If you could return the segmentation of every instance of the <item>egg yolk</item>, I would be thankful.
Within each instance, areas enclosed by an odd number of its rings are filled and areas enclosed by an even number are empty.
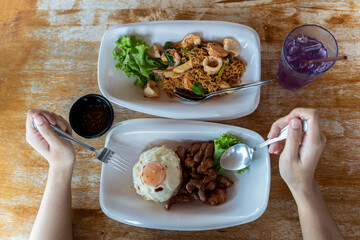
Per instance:
[[[166,172],[164,167],[158,161],[155,161],[145,164],[142,170],[142,174],[141,175],[142,181],[145,185],[155,187],[163,183],[165,179],[166,175]]]

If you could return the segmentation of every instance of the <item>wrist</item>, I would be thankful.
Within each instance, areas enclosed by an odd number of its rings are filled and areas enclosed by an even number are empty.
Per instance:
[[[63,166],[65,165],[60,166],[52,164],[50,164],[49,171],[48,176],[49,174],[49,178],[54,178],[60,180],[71,180],[73,172],[74,165],[72,164],[73,165]]]
[[[297,188],[290,188],[290,190],[295,200],[298,204],[302,202],[307,201],[315,197],[320,193],[318,184],[317,183],[314,179],[312,181],[306,184],[300,185],[302,186],[297,186]]]

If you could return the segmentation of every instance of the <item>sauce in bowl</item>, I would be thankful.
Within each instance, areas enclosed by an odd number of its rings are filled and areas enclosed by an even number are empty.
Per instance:
[[[69,118],[71,126],[75,133],[80,136],[86,138],[94,138],[98,137],[102,135],[109,130],[112,124],[114,116],[113,109],[111,105],[105,98],[100,95],[94,94],[90,94],[82,97],[77,100],[71,108]]]
[[[82,119],[82,123],[83,127],[87,129],[88,131],[93,133],[95,134],[99,133],[105,129],[108,124],[110,116],[110,115],[107,109],[100,105],[93,105],[88,108],[83,112]]]

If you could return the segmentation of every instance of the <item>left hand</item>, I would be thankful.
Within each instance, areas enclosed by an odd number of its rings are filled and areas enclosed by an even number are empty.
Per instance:
[[[70,126],[67,121],[60,116],[53,113],[48,112],[44,110],[34,109],[28,111],[26,123],[26,138],[27,142],[45,158],[49,161],[50,168],[52,167],[59,170],[73,168],[75,160],[75,153],[73,145],[69,142],[61,138],[55,133],[51,127],[51,125],[56,125],[64,131],[71,135],[72,131]],[[38,130],[34,129],[32,126],[32,121],[37,125]]]

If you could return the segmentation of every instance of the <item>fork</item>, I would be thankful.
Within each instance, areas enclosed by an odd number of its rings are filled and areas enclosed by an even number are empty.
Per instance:
[[[116,153],[108,148],[105,147],[96,149],[76,139],[65,132],[58,127],[53,125],[51,125],[52,128],[57,135],[70,142],[71,142],[75,143],[92,151],[95,153],[97,159],[106,164],[107,164],[113,168],[120,171],[124,173],[131,167],[129,162],[116,154]],[[32,123],[32,127],[37,130],[38,130],[33,121]]]

